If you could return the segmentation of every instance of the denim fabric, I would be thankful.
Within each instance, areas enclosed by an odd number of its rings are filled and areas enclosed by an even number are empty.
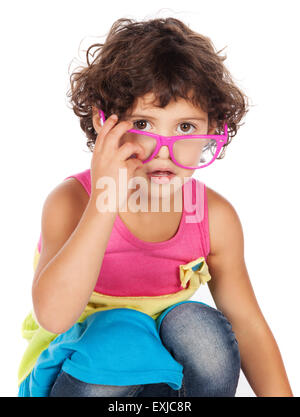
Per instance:
[[[203,303],[195,301],[187,301],[171,307],[160,322],[159,333],[162,343],[170,353],[183,367],[183,376],[182,385],[179,390],[172,389],[168,384],[162,383],[118,386],[114,385],[100,385],[83,382],[63,371],[58,376],[51,390],[50,397],[234,397],[239,379],[241,362],[238,343],[232,330],[232,326],[222,312]]]

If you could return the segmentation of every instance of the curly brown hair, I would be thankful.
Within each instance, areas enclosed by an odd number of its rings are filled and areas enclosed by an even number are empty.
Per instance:
[[[170,101],[179,97],[184,98],[207,113],[209,124],[215,123],[217,134],[223,133],[224,122],[228,124],[228,141],[217,159],[223,158],[226,147],[237,132],[241,120],[248,111],[248,98],[234,82],[228,70],[223,63],[227,56],[219,56],[220,51],[216,52],[213,43],[209,38],[195,32],[180,20],[172,17],[139,21],[122,17],[113,23],[104,43],[92,44],[86,51],[87,66],[81,67],[70,75],[71,87],[67,94],[74,112],[80,119],[80,125],[87,137],[87,146],[92,152],[97,136],[92,119],[93,115],[92,106],[103,110],[106,118],[115,112],[121,121],[124,116],[133,106],[136,99],[150,92],[154,93],[154,101],[159,103],[158,107],[164,108]],[[97,47],[91,57],[95,57],[91,63],[89,57],[91,49]]]

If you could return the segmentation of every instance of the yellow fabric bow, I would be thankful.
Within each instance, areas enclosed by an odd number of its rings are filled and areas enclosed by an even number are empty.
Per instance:
[[[203,285],[211,279],[207,265],[204,257],[200,257],[193,261],[189,262],[189,263],[184,265],[180,265],[180,276],[181,284],[183,288],[186,288],[187,284],[191,279],[194,280],[199,280],[200,284],[204,284]]]

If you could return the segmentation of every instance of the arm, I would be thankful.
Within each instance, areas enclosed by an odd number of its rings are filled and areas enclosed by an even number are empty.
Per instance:
[[[220,195],[207,187],[209,213],[210,245],[211,249],[207,262],[212,279],[208,283],[210,291],[217,307],[230,321],[239,345],[242,369],[250,385],[257,396],[293,396],[286,373],[279,349],[272,333],[258,305],[248,274],[244,258],[244,241],[242,227],[238,215],[230,203]]]
[[[43,206],[42,221],[42,250],[33,281],[32,290],[33,305],[36,318],[41,326],[52,333],[63,333],[75,324],[86,306],[95,287],[108,241],[111,233],[116,213],[112,212],[99,212],[96,207],[95,198],[90,198],[86,205],[78,191],[82,186],[75,181],[66,181],[50,193]]]

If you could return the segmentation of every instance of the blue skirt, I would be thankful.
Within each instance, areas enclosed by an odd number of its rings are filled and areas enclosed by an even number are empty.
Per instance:
[[[183,374],[183,366],[173,358],[169,351],[165,348],[159,336],[159,332],[162,321],[166,314],[177,305],[187,302],[198,302],[196,301],[183,301],[169,307],[162,312],[156,320],[142,312],[128,308],[119,308],[97,312],[88,317],[81,323],[77,323],[65,333],[58,335],[40,355],[32,371],[20,385],[18,395],[20,397],[48,397],[57,377],[61,371],[67,372],[75,378],[87,383],[107,385],[133,385],[142,384],[165,383],[175,390],[181,389]]]

